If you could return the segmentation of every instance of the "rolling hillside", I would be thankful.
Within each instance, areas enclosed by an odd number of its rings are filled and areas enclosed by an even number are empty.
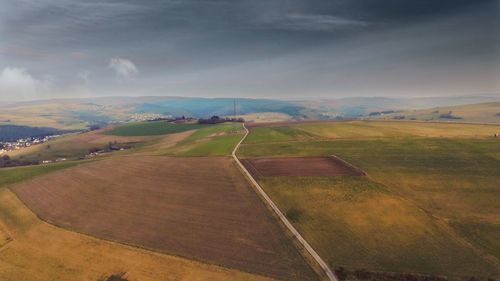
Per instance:
[[[500,102],[491,102],[489,103],[484,103],[461,105],[453,106],[435,107],[426,109],[401,111],[388,114],[374,115],[370,118],[377,119],[399,119],[403,118],[406,120],[439,121],[465,122],[486,123],[500,123]]]

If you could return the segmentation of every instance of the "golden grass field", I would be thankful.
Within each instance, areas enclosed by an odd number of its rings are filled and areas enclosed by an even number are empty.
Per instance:
[[[327,156],[334,154],[369,173],[367,178],[331,177],[264,177],[258,178],[265,189],[284,211],[294,220],[294,224],[305,237],[333,267],[343,266],[348,268],[381,271],[410,272],[437,275],[495,277],[500,277],[500,193],[500,140],[493,138],[493,134],[499,131],[500,127],[492,125],[474,125],[442,123],[353,121],[349,122],[320,122],[279,124],[252,128],[249,136],[238,152],[241,157]]]
[[[321,138],[334,139],[347,139],[362,138],[360,139],[375,138],[408,137],[438,137],[461,138],[491,138],[498,129],[498,127],[489,125],[473,125],[446,123],[435,123],[399,121],[377,122],[355,121],[349,122],[341,122],[334,125],[322,123],[302,124],[293,127],[312,134]]]
[[[496,115],[500,112],[500,102],[491,102],[487,103],[471,104],[464,105],[452,106],[438,107],[427,109],[414,110],[404,111],[383,116],[377,118],[389,119],[395,116],[400,116],[404,115],[407,119],[425,120],[444,121],[466,122],[487,123],[500,123],[500,116]],[[450,112],[454,116],[463,118],[461,119],[448,120],[439,118],[440,115],[449,113]]]

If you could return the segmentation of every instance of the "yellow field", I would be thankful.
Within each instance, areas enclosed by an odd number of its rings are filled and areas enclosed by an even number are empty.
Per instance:
[[[447,226],[432,218],[422,209],[415,206],[412,202],[389,191],[383,186],[362,178],[354,178],[288,177],[272,177],[259,180],[265,189],[285,213],[294,215],[289,217],[297,228],[322,257],[334,267],[342,267],[379,271],[385,271],[454,276],[497,276],[500,272],[493,257],[489,263],[485,256],[470,246]]]
[[[417,120],[425,120],[461,122],[461,121],[483,123],[500,123],[500,116],[495,115],[500,112],[500,102],[491,102],[487,103],[471,104],[454,106],[438,107],[426,109],[406,111],[390,114],[376,118],[392,119],[393,116],[404,116],[408,119],[413,118]],[[454,116],[463,118],[461,119],[440,119],[439,115],[450,113]]]
[[[0,280],[6,281],[37,280],[94,280],[122,272],[126,272],[125,276],[129,281],[139,280],[143,281],[172,280],[270,280],[269,278],[177,257],[152,252],[115,243],[105,241],[61,229],[40,221],[30,210],[26,208],[9,189],[0,189],[0,220],[12,235],[14,239],[0,250]]]
[[[325,122],[293,125],[290,127],[295,128],[326,138],[338,139],[341,138],[361,138],[402,137],[406,136],[429,137],[449,137],[472,138],[491,138],[496,133],[500,132],[500,126],[490,125],[463,124],[449,123],[432,123],[405,121],[390,121],[386,122],[382,121],[377,122],[373,121],[352,121],[350,122],[326,123]]]
[[[500,158],[500,141],[492,136],[500,129],[499,125],[481,125],[395,121],[353,121],[349,122],[316,122],[254,127],[237,154],[243,157],[323,156],[335,155],[364,170],[369,175],[365,178],[277,177],[260,177],[259,181],[307,240],[334,267],[342,266],[351,269],[366,269],[376,271],[418,273],[453,277],[457,276],[498,277],[500,273],[500,218],[499,214]]]

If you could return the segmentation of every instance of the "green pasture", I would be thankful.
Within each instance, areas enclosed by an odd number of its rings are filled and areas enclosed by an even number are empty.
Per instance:
[[[413,272],[437,275],[500,277],[500,243],[500,140],[493,138],[491,132],[498,130],[499,126],[405,122],[356,122],[304,123],[277,127],[253,128],[250,135],[238,152],[239,157],[313,156],[336,155],[367,172],[368,178],[358,178],[272,177],[259,179],[264,188],[286,213],[300,231],[326,259],[333,266],[384,271]],[[280,136],[266,138],[266,132],[273,136]]]

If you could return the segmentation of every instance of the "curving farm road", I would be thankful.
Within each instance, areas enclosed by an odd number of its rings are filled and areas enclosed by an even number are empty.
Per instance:
[[[243,122],[243,127],[245,131],[245,134],[235,147],[231,154],[233,158],[244,173],[260,194],[264,199],[266,203],[270,206],[284,224],[297,240],[307,251],[314,259],[322,269],[330,281],[339,281],[335,275],[328,265],[301,235],[293,226],[286,217],[272,200],[265,192],[259,184],[252,176],[236,156],[236,153],[241,144],[246,138],[249,133],[249,131]]]

